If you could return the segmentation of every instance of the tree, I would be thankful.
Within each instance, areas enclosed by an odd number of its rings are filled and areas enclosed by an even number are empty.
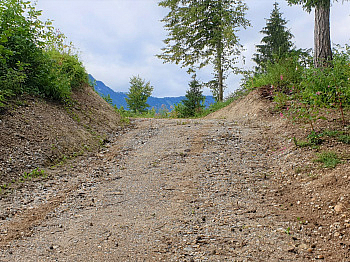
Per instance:
[[[330,0],[287,0],[289,4],[301,4],[307,12],[311,12],[312,8],[316,9],[315,10],[315,14],[314,37],[314,61],[315,67],[323,67],[329,64],[329,62],[333,59],[331,46],[330,33],[330,10],[331,4]]]
[[[168,36],[163,42],[167,45],[162,49],[163,53],[159,56],[165,62],[172,62],[188,68],[189,73],[195,72],[195,69],[200,69],[208,65],[212,65],[214,70],[215,80],[214,88],[218,89],[218,100],[223,101],[224,81],[227,76],[229,69],[237,69],[234,66],[241,51],[242,47],[239,43],[239,39],[237,33],[240,27],[246,28],[250,22],[244,17],[247,6],[240,0],[162,0],[158,5],[170,9],[168,15],[161,21],[165,23],[165,29],[169,31]]]
[[[261,44],[257,46],[257,54],[254,55],[253,60],[258,64],[257,69],[264,71],[266,66],[267,62],[273,62],[274,59],[279,59],[285,56],[290,53],[293,46],[292,40],[293,36],[290,31],[286,27],[287,21],[283,19],[282,14],[278,6],[278,2],[274,2],[274,9],[272,10],[270,18],[267,21],[266,26],[260,32],[266,35],[261,39]]]
[[[205,98],[202,93],[202,88],[195,75],[194,75],[192,80],[189,84],[189,90],[187,90],[185,97],[186,97],[182,102],[184,106],[183,109],[183,114],[185,117],[189,117],[194,116],[200,111],[204,108],[204,104]]]
[[[153,89],[152,85],[151,87],[149,80],[147,83],[144,79],[142,79],[138,76],[134,76],[130,78],[130,84],[129,93],[126,95],[129,97],[125,98],[125,99],[128,105],[128,108],[136,113],[137,112],[145,112],[147,108],[149,106],[147,103],[147,99],[151,96]]]

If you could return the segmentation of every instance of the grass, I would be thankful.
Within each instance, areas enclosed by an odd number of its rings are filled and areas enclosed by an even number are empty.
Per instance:
[[[322,163],[324,168],[334,168],[338,165],[337,164],[341,163],[341,161],[337,154],[335,152],[329,151],[328,152],[324,152],[317,154],[317,158],[313,161],[317,162]]]
[[[320,132],[316,132],[312,131],[307,137],[307,141],[303,140],[297,140],[294,136],[293,139],[294,143],[296,147],[309,147],[316,148],[323,143],[325,138],[330,137],[330,138],[334,138],[340,142],[347,144],[350,144],[350,134],[344,131],[334,130],[327,130]]]
[[[22,183],[32,180],[32,179],[41,177],[43,178],[47,178],[47,174],[46,174],[45,170],[40,170],[38,167],[30,172],[26,172],[19,178],[17,180],[13,179],[10,183],[6,183],[2,185],[0,185],[0,194],[2,194],[9,190],[10,186],[13,184]]]

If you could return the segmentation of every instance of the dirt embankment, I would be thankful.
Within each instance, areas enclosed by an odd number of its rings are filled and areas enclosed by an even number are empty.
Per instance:
[[[304,123],[293,123],[283,116],[272,112],[273,103],[254,91],[244,98],[202,120],[135,119],[135,127],[105,146],[100,152],[78,158],[53,170],[53,175],[41,183],[28,183],[7,198],[0,199],[0,261],[234,261],[350,261],[350,184],[349,145],[328,137],[319,147],[296,148],[292,138],[302,139],[311,131]],[[100,141],[117,130],[119,119],[110,107],[89,88],[73,95],[77,103],[66,109],[34,99],[2,116],[1,127],[6,135],[0,140],[8,150],[5,159],[1,151],[1,168],[10,174],[17,174],[38,164],[50,163],[50,159],[76,152],[86,144],[98,146]],[[328,169],[313,161],[317,153],[334,150],[343,160],[335,169]],[[328,120],[319,121],[318,127],[335,129],[339,128],[338,116],[330,114]]]
[[[350,228],[350,148],[349,144],[341,142],[333,137],[323,137],[322,145],[303,147],[296,147],[293,137],[299,141],[306,140],[311,131],[309,123],[293,119],[274,110],[274,104],[271,99],[265,97],[263,90],[255,90],[246,97],[233,103],[227,107],[206,117],[210,119],[223,119],[236,122],[237,124],[261,129],[259,141],[267,146],[266,150],[270,152],[269,157],[272,170],[271,176],[277,188],[274,194],[279,203],[280,208],[290,221],[296,221],[303,227],[304,235],[309,236],[311,240],[328,252],[334,250],[324,261],[350,261],[350,242],[349,238]],[[339,109],[321,113],[326,118],[317,120],[315,125],[316,131],[333,130],[349,130],[350,118],[349,111],[345,111],[345,120],[348,127],[343,128]],[[341,163],[334,168],[325,168],[322,164],[315,161],[318,155],[325,152],[335,152],[341,159]]]
[[[89,86],[85,86],[80,89],[73,92],[71,103],[65,105],[32,97],[25,97],[20,101],[14,102],[10,108],[0,114],[0,184],[3,185],[19,178],[26,172],[30,172],[37,168],[43,168],[55,164],[63,159],[78,155],[88,151],[96,150],[102,144],[120,127],[120,118],[108,104]]]

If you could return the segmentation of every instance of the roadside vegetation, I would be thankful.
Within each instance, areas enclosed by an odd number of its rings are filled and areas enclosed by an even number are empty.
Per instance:
[[[279,114],[281,118],[287,118],[307,130],[305,138],[300,139],[293,137],[295,146],[301,148],[309,148],[318,152],[316,162],[323,163],[323,167],[332,168],[341,163],[339,155],[335,152],[324,151],[319,153],[321,145],[342,143],[348,146],[350,139],[349,120],[350,98],[350,45],[341,46],[337,45],[331,50],[331,55],[323,58],[323,63],[316,51],[312,55],[310,50],[296,49],[291,41],[293,36],[286,27],[286,22],[282,17],[277,4],[275,3],[271,16],[267,21],[266,27],[261,32],[265,35],[258,46],[254,61],[258,64],[254,71],[247,73],[243,85],[247,90],[259,89],[261,95],[274,103],[273,113]]]
[[[41,11],[37,11],[34,4],[27,1],[17,0],[0,1],[0,87],[0,109],[6,107],[11,99],[24,94],[29,94],[38,96],[63,102],[67,102],[70,98],[72,89],[77,88],[83,83],[88,83],[87,74],[72,44],[67,42],[66,37],[58,30],[53,27],[50,20],[44,22],[40,20]]]

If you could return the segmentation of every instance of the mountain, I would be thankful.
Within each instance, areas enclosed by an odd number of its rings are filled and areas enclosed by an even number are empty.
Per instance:
[[[127,94],[124,92],[117,92],[113,90],[109,87],[105,85],[102,81],[97,81],[93,76],[89,74],[89,79],[90,83],[95,83],[94,86],[95,89],[102,97],[110,95],[110,97],[114,105],[116,105],[119,109],[122,105],[127,110],[127,104],[125,98],[127,98]],[[170,112],[174,106],[182,101],[186,96],[172,97],[167,97],[161,98],[150,96],[147,102],[150,106],[150,108],[154,107],[157,111],[164,105]],[[205,103],[206,107],[214,103],[215,103],[215,99],[211,96],[205,96]]]
[[[109,87],[105,85],[102,81],[97,81],[93,76],[89,74],[89,79],[90,83],[94,84],[94,88],[98,93],[100,95],[103,97],[104,96],[110,95],[114,105],[116,105],[119,109],[122,105],[125,108],[127,108],[127,104],[125,98],[127,97],[126,93],[122,92],[116,92]]]

